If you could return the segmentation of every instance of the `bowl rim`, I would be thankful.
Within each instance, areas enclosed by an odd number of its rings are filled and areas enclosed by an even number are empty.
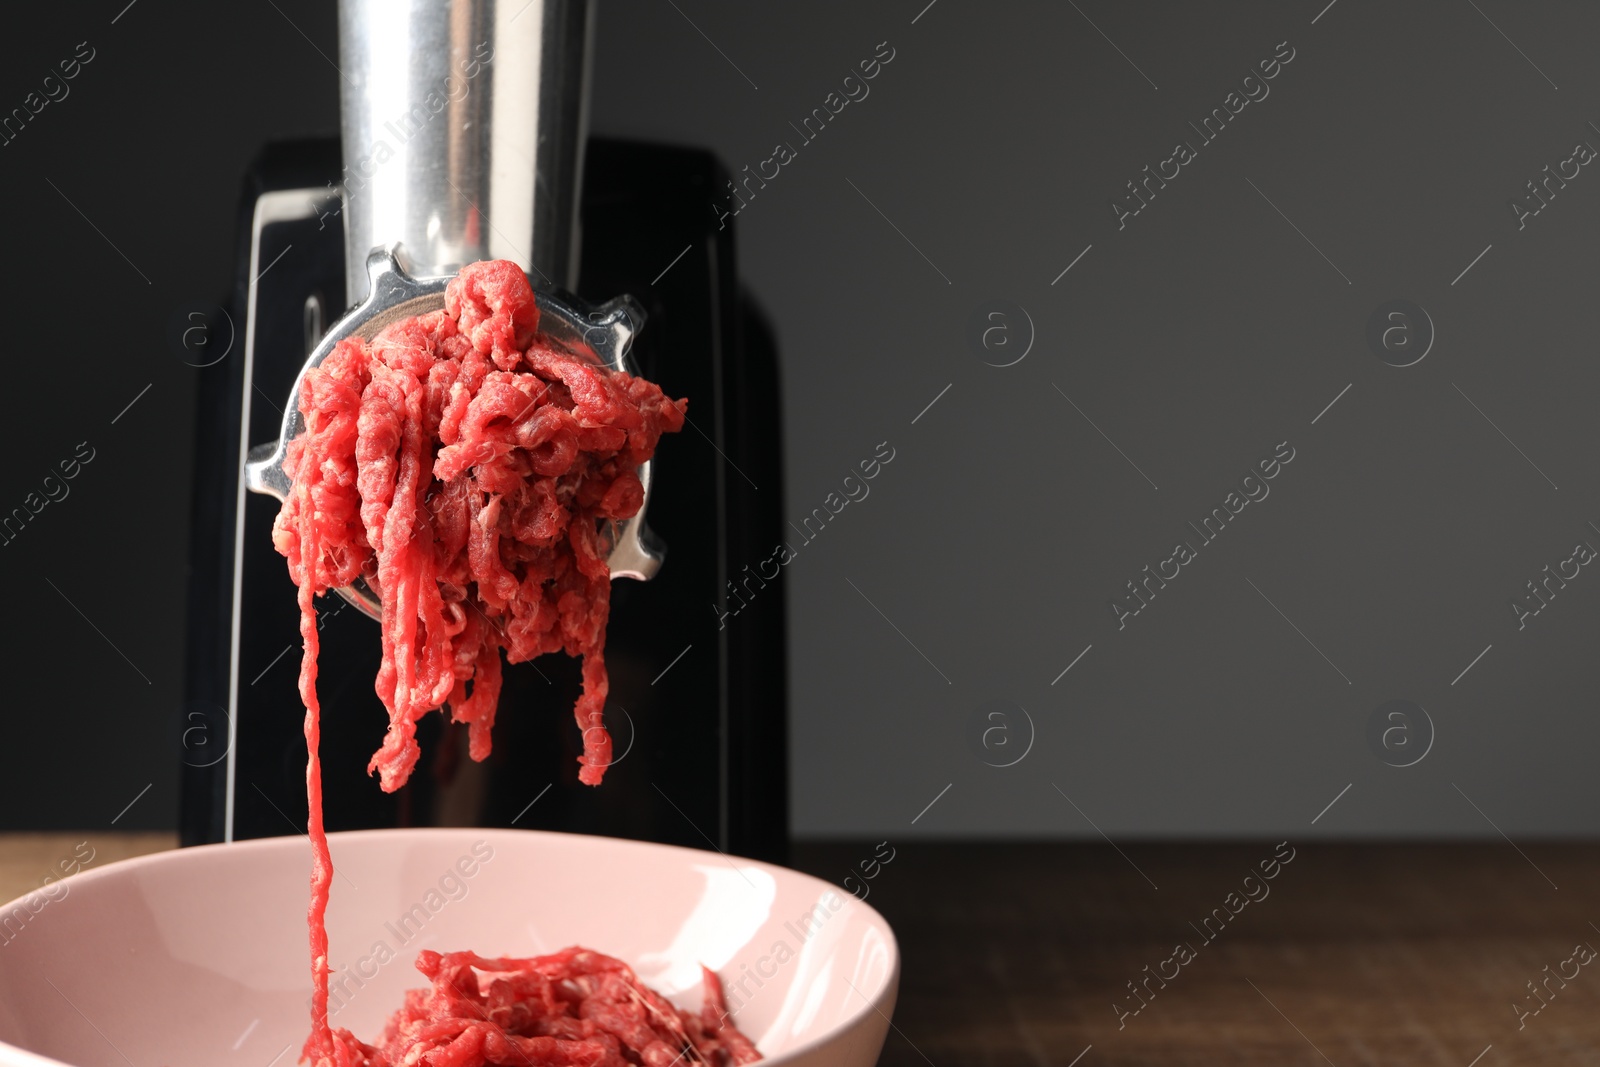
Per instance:
[[[554,839],[568,843],[581,842],[599,847],[637,848],[687,856],[714,857],[750,865],[768,872],[780,872],[785,879],[799,878],[846,899],[865,911],[886,936],[890,963],[881,981],[872,990],[862,990],[849,983],[864,1002],[827,1032],[815,1036],[762,1061],[777,1065],[816,1051],[828,1040],[858,1026],[871,1011],[883,1016],[888,1027],[893,1027],[892,1017],[878,1006],[887,997],[897,999],[901,962],[898,940],[891,925],[877,908],[846,890],[812,874],[765,861],[724,852],[627,838],[553,830],[469,826],[449,827],[379,828],[328,832],[330,852],[338,842],[382,840],[397,837],[451,839],[470,835]],[[188,855],[215,854],[221,850],[244,851],[266,851],[300,847],[300,839],[286,835],[177,847],[123,859],[73,874],[63,884],[91,884],[138,868],[183,862]],[[0,1039],[0,1045],[13,1059],[37,1067],[71,1067],[75,1066]],[[40,893],[36,888],[0,905],[2,913]]]

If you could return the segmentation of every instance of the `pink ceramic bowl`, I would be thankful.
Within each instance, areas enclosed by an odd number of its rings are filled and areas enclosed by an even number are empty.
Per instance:
[[[579,943],[630,962],[642,980],[688,1008],[700,1007],[700,962],[721,973],[737,1023],[776,1067],[872,1067],[882,1049],[900,973],[895,938],[876,910],[824,881],[775,866],[696,850],[580,835],[508,830],[428,829],[331,834],[336,874],[328,917],[334,968],[332,1021],[371,1041],[408,989],[427,984],[411,965],[419,948],[524,957]],[[310,852],[306,837],[288,837],[171,851],[92,869],[0,909],[0,1065],[7,1067],[293,1067],[308,1029],[309,968],[305,919]]]

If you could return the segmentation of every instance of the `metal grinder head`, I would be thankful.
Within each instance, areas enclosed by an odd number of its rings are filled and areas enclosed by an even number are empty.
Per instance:
[[[292,486],[283,464],[289,442],[305,429],[297,401],[307,371],[316,367],[347,337],[371,340],[390,323],[443,308],[445,288],[460,266],[486,259],[509,259],[523,268],[536,292],[541,332],[560,347],[607,370],[633,372],[627,353],[646,316],[638,303],[626,295],[592,307],[563,291],[576,272],[577,191],[581,175],[591,11],[585,0],[533,0],[515,11],[492,0],[340,0],[341,122],[345,167],[340,209],[345,226],[347,291],[357,302],[319,341],[295,381],[277,442],[250,449],[245,474],[247,488],[285,500]],[[638,468],[645,501],[636,517],[606,525],[611,575],[648,580],[660,566],[664,551],[644,523],[651,490],[651,463]],[[381,617],[381,600],[369,577],[337,592],[374,619]]]

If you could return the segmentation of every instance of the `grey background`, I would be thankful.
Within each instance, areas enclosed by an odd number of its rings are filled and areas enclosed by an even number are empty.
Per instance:
[[[744,276],[776,322],[784,358],[788,515],[798,523],[886,440],[897,456],[786,570],[792,615],[794,829],[801,835],[948,836],[1540,836],[1600,831],[1593,642],[1600,616],[1589,567],[1521,632],[1508,602],[1598,523],[1593,290],[1600,181],[1589,166],[1520,232],[1506,201],[1581,139],[1600,147],[1595,8],[1576,4],[1334,2],[1125,5],[761,4],[680,0],[603,6],[592,103],[595,132],[710,145],[736,170],[791,141],[799,153],[737,219]],[[149,783],[119,827],[168,826],[175,820],[182,542],[194,374],[164,347],[166,320],[183,301],[215,296],[229,277],[236,180],[258,141],[335,129],[332,2],[246,4],[228,12],[142,0],[111,26],[119,1],[32,13],[39,24],[0,43],[0,101],[7,109],[86,36],[99,55],[16,143],[0,149],[16,318],[7,407],[21,423],[0,483],[7,509],[86,437],[98,451],[73,488],[0,553],[12,598],[6,776],[0,783],[0,819],[10,826],[102,826]],[[1295,461],[1124,630],[1107,605],[1284,440]],[[1108,201],[1154,164],[1283,40],[1297,52],[1270,87],[1120,232]],[[1363,337],[1371,311],[1394,297],[1422,305],[1438,331],[1427,358],[1406,369],[1381,363]],[[1368,718],[1393,698],[1426,707],[1437,736],[1422,762],[1396,769],[1368,745]],[[968,321],[994,300],[1026,308],[1036,341],[1016,366],[989,367],[967,343]],[[809,146],[790,129],[884,40],[896,57]],[[975,749],[995,699],[1026,708],[1034,743],[1013,767],[1030,731],[1020,717]],[[109,421],[148,382],[153,388],[113,426]],[[666,266],[678,249],[638,249]],[[103,303],[74,311],[85,286]]]

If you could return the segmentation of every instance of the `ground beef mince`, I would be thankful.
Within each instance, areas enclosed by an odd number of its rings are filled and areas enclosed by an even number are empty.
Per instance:
[[[368,764],[386,792],[405,784],[419,756],[415,723],[430,710],[446,708],[452,721],[467,724],[471,758],[487,758],[501,681],[501,651],[514,663],[559,650],[582,659],[583,691],[574,710],[582,737],[579,780],[598,786],[611,759],[611,740],[602,719],[609,686],[603,652],[611,589],[602,524],[636,515],[644,497],[636,468],[652,457],[661,434],[681,430],[687,401],[668,399],[654,383],[603,369],[564,350],[538,331],[539,311],[526,277],[513,262],[471,264],[447,285],[444,309],[391,324],[370,342],[348,338],[305,377],[298,401],[306,430],[288,445],[285,468],[293,484],[274,525],[274,542],[297,585],[303,653],[299,687],[306,710],[308,830],[313,846],[310,914],[314,1029],[304,1052],[314,1063],[334,1056],[335,1042],[326,1020],[328,963],[324,916],[333,872],[322,823],[314,597],[363,577],[381,597],[382,660],[375,686],[391,720],[384,742]],[[603,1063],[604,1058],[536,1062]]]
[[[415,964],[432,985],[410,991],[375,1046],[362,1043],[345,1030],[334,1032],[338,1061],[351,1067],[480,1067],[491,1064],[513,1067],[669,1067],[728,1067],[760,1061],[761,1055],[729,1019],[716,974],[704,969],[704,1006],[699,1014],[684,1011],[638,981],[632,970],[621,961],[579,946],[532,958],[484,958],[469,952],[420,952]]]
[[[599,523],[635,516],[644,498],[636,467],[651,458],[661,434],[681,429],[687,401],[667,399],[656,385],[622,373],[611,373],[560,349],[538,332],[539,311],[525,276],[515,263],[496,261],[469,265],[448,285],[445,309],[389,325],[370,343],[348,338],[305,380],[299,400],[307,430],[289,445],[286,470],[295,485],[275,523],[274,540],[298,585],[316,595],[364,575],[382,598],[382,660],[375,687],[390,716],[389,734],[369,765],[388,792],[404,784],[419,756],[414,724],[427,712],[445,705],[453,721],[468,724],[472,757],[487,756],[501,678],[501,649],[511,663],[561,650],[583,659],[584,690],[575,710],[584,743],[579,778],[598,785],[610,760],[610,739],[601,718],[608,687],[603,653],[610,580]]]

